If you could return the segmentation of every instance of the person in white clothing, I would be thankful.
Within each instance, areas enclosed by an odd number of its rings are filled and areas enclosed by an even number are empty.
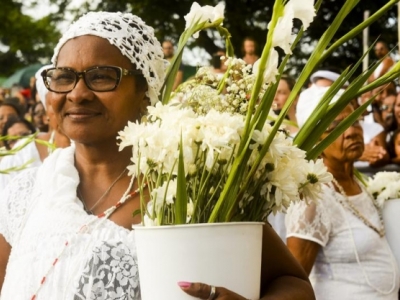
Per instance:
[[[18,173],[21,169],[32,168],[40,166],[43,160],[53,151],[53,147],[65,147],[70,145],[70,140],[58,130],[57,122],[54,116],[53,110],[50,104],[50,95],[48,96],[47,90],[40,75],[40,74],[44,69],[50,65],[47,65],[38,70],[36,74],[36,85],[40,101],[46,109],[46,113],[49,119],[50,132],[39,132],[36,137],[36,141],[32,141],[19,151],[12,155],[5,156],[0,162],[0,171],[9,171],[5,173],[0,173],[0,191],[4,190],[6,186]],[[23,139],[15,143],[15,147],[23,146],[27,141]]]
[[[397,300],[400,280],[398,267],[396,261],[385,237],[385,228],[382,220],[381,209],[371,195],[367,193],[365,186],[356,177],[354,171],[354,163],[362,154],[364,150],[364,142],[362,128],[358,120],[322,152],[322,157],[328,170],[333,176],[334,180],[329,184],[323,187],[323,196],[320,201],[308,204],[304,201],[290,206],[286,217],[287,237],[287,244],[289,249],[298,260],[309,276],[318,300],[331,300],[335,299],[348,300],[358,299],[369,300]],[[322,137],[324,138],[345,118],[355,110],[349,104],[332,123]],[[306,119],[310,115],[306,115],[301,119]]]
[[[118,133],[130,122],[139,121],[150,103],[156,104],[165,77],[166,67],[161,45],[154,36],[154,30],[143,22],[140,18],[129,13],[90,12],[71,25],[57,45],[52,61],[54,66],[43,70],[42,76],[51,97],[50,103],[62,132],[74,142],[72,146],[57,150],[45,160],[39,168],[26,170],[15,177],[1,193],[0,200],[0,283],[2,300],[94,299],[99,300],[119,299],[130,300],[141,300],[140,283],[136,257],[135,240],[131,225],[141,223],[141,215],[132,215],[140,206],[136,180],[128,175],[127,168],[131,160],[132,150],[127,147],[120,151],[117,142]],[[263,259],[260,292],[260,299],[283,299],[310,300],[315,298],[307,276],[279,238],[269,226],[264,226]],[[245,300],[245,298],[222,287],[211,288],[210,284],[183,282],[175,287],[198,299],[227,300]]]

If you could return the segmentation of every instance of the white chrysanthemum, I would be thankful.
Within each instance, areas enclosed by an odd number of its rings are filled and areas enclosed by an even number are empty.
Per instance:
[[[275,201],[275,206],[274,211],[278,211],[288,207],[292,201],[295,201],[299,198],[298,187],[297,183],[293,179],[290,168],[285,164],[281,164],[275,167],[277,168],[268,174],[268,180],[266,184],[262,187],[261,192],[261,196],[263,196],[269,201]]]
[[[383,206],[385,201],[391,199],[395,199],[400,198],[400,173],[396,172],[377,172],[373,177],[368,179],[367,188],[368,192],[373,195],[373,196],[381,207]]]
[[[384,206],[383,205],[386,200],[393,199],[398,199],[400,195],[399,184],[400,183],[396,183],[392,182],[387,184],[385,189],[380,192],[376,199],[377,199],[380,206]]]
[[[315,161],[309,161],[306,165],[309,167],[306,170],[308,180],[313,184],[316,183],[327,183],[331,182],[333,178],[332,174],[328,172],[326,167],[322,159],[318,159]]]
[[[219,153],[218,159],[228,160],[230,157],[234,146],[240,143],[240,134],[244,126],[243,116],[237,114],[233,115],[226,113],[222,113],[212,110],[207,115],[199,117],[201,125],[199,131],[203,137],[201,147],[200,145],[202,151],[207,151],[206,166],[210,171],[214,163],[216,152]],[[221,151],[224,150],[231,150],[229,151]]]
[[[310,161],[306,163],[301,166],[303,168],[306,175],[305,182],[303,182],[303,187],[301,192],[306,199],[309,200],[315,201],[321,198],[322,189],[321,188],[321,184],[323,184],[331,182],[333,178],[332,174],[328,172],[326,167],[321,159],[315,161]]]
[[[383,190],[385,190],[387,185],[393,182],[399,182],[399,190],[400,188],[400,173],[396,172],[378,172],[373,177],[368,179],[367,187],[368,185],[368,190],[372,195],[376,195],[380,194]]]
[[[156,188],[151,191],[151,198],[155,203],[156,207],[156,211],[158,211],[165,201],[166,204],[169,205],[173,204],[176,198],[177,186],[177,180],[175,179],[171,179],[173,180],[166,181],[160,186]]]

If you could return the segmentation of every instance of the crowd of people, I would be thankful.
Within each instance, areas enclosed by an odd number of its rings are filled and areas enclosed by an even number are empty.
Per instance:
[[[35,139],[16,153],[0,159],[0,170],[8,170],[29,163],[25,171],[0,174],[0,281],[1,299],[141,299],[132,225],[140,222],[140,215],[131,216],[140,207],[136,180],[128,175],[126,168],[130,161],[132,152],[127,148],[120,151],[115,139],[128,121],[139,121],[150,103],[154,103],[165,76],[166,61],[174,55],[174,45],[169,39],[161,43],[154,36],[153,29],[133,14],[94,12],[83,16],[66,31],[55,48],[52,64],[37,71],[29,100],[25,95],[4,98],[0,103],[0,134],[12,138],[2,141],[4,148],[11,150],[23,144],[26,136],[36,134]],[[291,206],[286,214],[271,216],[270,225],[264,226],[262,278],[259,299],[343,299],[398,300],[400,277],[396,262],[386,240],[380,209],[355,176],[355,169],[363,166],[380,167],[390,164],[400,164],[400,95],[393,83],[361,96],[346,107],[325,131],[324,136],[328,135],[342,120],[373,95],[377,95],[362,119],[356,121],[322,153],[323,160],[334,180],[323,188],[323,199],[317,203],[302,202]],[[339,78],[339,72],[325,67],[311,76],[309,85],[298,96],[287,115],[286,132],[294,138],[325,92]],[[180,282],[179,287],[186,293],[200,299],[247,300],[227,289],[204,283]],[[296,80],[285,73],[278,84],[273,107],[277,114],[283,109]],[[258,58],[256,41],[250,37],[243,40],[243,61],[253,65]],[[219,49],[214,53],[211,64],[216,75],[225,72],[225,49]],[[369,81],[375,80],[389,70],[393,63],[385,59]],[[375,48],[378,59],[386,57],[387,45],[380,41]],[[183,81],[181,65],[173,88]]]

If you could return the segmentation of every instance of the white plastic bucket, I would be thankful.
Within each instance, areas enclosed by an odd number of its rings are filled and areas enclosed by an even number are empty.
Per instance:
[[[134,226],[136,240],[142,300],[168,299],[181,300],[198,299],[184,293],[177,284],[179,281],[194,282],[201,282],[217,286],[222,286],[231,290],[248,299],[259,299],[260,288],[262,237],[263,223],[251,222],[233,222],[231,223],[214,223],[150,227]]]

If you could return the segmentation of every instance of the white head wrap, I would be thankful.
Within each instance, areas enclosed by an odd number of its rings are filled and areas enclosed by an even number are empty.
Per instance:
[[[328,79],[329,80],[333,82],[335,82],[341,76],[338,73],[327,70],[320,70],[318,71],[317,71],[310,76],[310,80],[312,83],[316,83],[316,81],[320,78]],[[346,82],[344,85],[344,86],[348,86],[350,82]]]
[[[158,101],[158,97],[161,87],[164,82],[166,70],[168,63],[163,57],[163,53],[161,45],[154,35],[154,29],[143,22],[141,18],[129,13],[124,13],[118,12],[114,13],[108,12],[89,12],[81,17],[69,27],[67,31],[61,38],[55,48],[52,63],[56,66],[59,52],[62,47],[68,40],[85,35],[94,35],[106,39],[120,50],[122,54],[128,58],[136,68],[142,72],[147,82],[149,90],[147,94],[153,104]]]
[[[313,84],[312,86],[304,91],[300,94],[296,108],[296,118],[299,128],[303,126],[307,120],[319,103],[327,91],[331,87],[323,87]],[[331,104],[336,102],[344,92],[344,89],[340,89],[337,93],[331,100]]]
[[[36,85],[36,89],[39,96],[39,98],[43,105],[45,109],[47,109],[46,105],[46,101],[45,99],[48,92],[48,90],[45,85],[42,77],[41,74],[43,70],[49,68],[53,66],[51,65],[46,65],[42,67],[35,73]]]

